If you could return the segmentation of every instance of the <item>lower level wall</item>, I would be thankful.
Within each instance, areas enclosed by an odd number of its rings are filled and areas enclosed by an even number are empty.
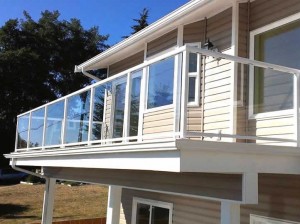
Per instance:
[[[173,224],[197,224],[201,223],[210,224],[219,224],[220,216],[220,203],[213,201],[198,199],[187,197],[172,195],[150,192],[144,191],[140,191],[127,189],[123,189],[122,192],[121,210],[120,219],[120,224],[131,224],[132,205],[132,201],[133,197],[137,197],[159,201],[167,202],[173,204]]]
[[[241,205],[241,224],[250,224],[250,216],[255,215],[295,222],[300,222],[300,175],[288,175],[266,174],[259,174],[259,201],[257,205]],[[133,197],[137,197],[147,199],[171,203],[173,204],[173,224],[215,224],[220,223],[220,202],[210,200],[159,193],[126,189],[124,187],[122,194],[120,224],[131,224],[132,206]],[[261,224],[265,224],[263,221]]]
[[[251,214],[263,216],[272,218],[292,221],[296,222],[300,222],[300,175],[287,175],[265,174],[259,174],[259,201],[257,205],[245,206],[241,206],[241,224],[249,224],[249,218]]]

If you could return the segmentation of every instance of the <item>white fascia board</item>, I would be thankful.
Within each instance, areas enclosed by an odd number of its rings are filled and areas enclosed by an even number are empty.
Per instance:
[[[300,153],[299,148],[294,147],[274,146],[269,146],[245,143],[208,142],[195,140],[179,139],[177,142],[177,147],[180,151],[181,155],[181,172],[202,172],[225,173],[263,173],[286,174],[300,174]]]
[[[75,67],[75,72],[81,72],[82,69],[87,70],[95,69],[98,67],[94,65],[101,61],[114,54],[118,53],[128,47],[138,46],[138,43],[144,46],[145,40],[142,39],[152,36],[159,31],[163,33],[169,31],[171,27],[176,28],[176,26],[169,26],[176,21],[179,21],[177,25],[184,24],[185,22],[183,19],[186,17],[193,17],[192,12],[198,9],[203,9],[200,14],[197,13],[199,19],[210,16],[216,11],[223,9],[232,5],[231,1],[227,0],[192,0],[187,3],[174,11],[167,15],[140,31],[126,39],[118,43],[107,50],[101,53],[81,64]],[[206,6],[210,6],[206,11]],[[215,4],[207,4],[212,2]],[[141,41],[144,43],[140,43]]]
[[[180,172],[180,153],[177,151],[154,151],[150,152],[135,152],[123,153],[123,152],[111,154],[91,154],[83,155],[85,154],[77,155],[54,156],[29,157],[25,157],[19,158],[14,160],[17,166],[32,166],[55,167],[61,167],[84,168],[113,169],[145,170],[153,171],[176,172]]]

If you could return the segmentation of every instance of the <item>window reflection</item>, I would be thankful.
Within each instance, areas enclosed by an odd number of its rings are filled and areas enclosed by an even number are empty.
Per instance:
[[[18,118],[17,135],[17,149],[27,148],[28,131],[29,123],[29,114],[26,114]]]
[[[125,98],[126,82],[125,82],[115,85],[115,99],[114,112],[113,131],[113,136],[114,138],[118,138],[123,136],[124,117],[125,102]]]
[[[64,101],[60,101],[55,103],[48,106],[47,110],[46,127],[45,132],[46,130],[45,137],[45,145],[47,146],[52,145],[56,145],[61,144],[61,140],[62,124],[64,113]]]
[[[31,113],[30,132],[30,137],[29,146],[30,148],[35,147],[41,147],[42,145],[43,138],[44,120],[45,109],[43,108],[41,108]]]
[[[131,91],[130,113],[130,128],[129,135],[132,136],[137,136],[138,134],[138,126],[139,116],[140,98],[141,78],[142,71],[137,71],[139,72],[133,73],[134,76],[138,75],[138,76],[133,78],[132,80]]]
[[[70,143],[87,141],[88,137],[89,121],[90,97],[90,91],[88,91],[72,96],[68,99],[67,108],[67,117],[66,126],[65,133],[66,131],[65,138],[65,143]]]
[[[159,62],[153,64],[149,66],[148,94],[147,107],[148,109],[171,104],[173,103],[173,90],[174,68],[174,57],[170,57]]]

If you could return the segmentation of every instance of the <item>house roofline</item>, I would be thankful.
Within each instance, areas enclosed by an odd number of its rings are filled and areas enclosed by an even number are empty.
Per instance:
[[[169,23],[179,19],[183,16],[187,14],[200,7],[202,7],[208,3],[215,0],[192,0],[179,8],[158,20],[142,30],[122,41],[111,47],[105,51],[101,53],[79,65],[75,65],[74,72],[81,72],[83,68],[85,70],[89,70],[94,69],[93,65],[98,62],[107,57],[118,52],[123,49],[133,44],[137,41],[141,39],[146,37],[154,32],[163,28]]]

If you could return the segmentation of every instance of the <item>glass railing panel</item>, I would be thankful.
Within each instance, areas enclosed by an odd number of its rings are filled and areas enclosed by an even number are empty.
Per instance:
[[[29,113],[28,113],[24,115],[19,117],[18,119],[17,134],[17,143],[16,148],[19,149],[27,148],[28,135],[29,121]]]
[[[30,148],[37,147],[41,147],[43,143],[43,136],[44,124],[45,108],[41,108],[41,109],[36,110],[31,113],[30,130],[30,137],[29,146]]]
[[[58,145],[62,143],[62,138],[61,140],[62,134],[62,125],[64,114],[64,101],[60,101],[55,103],[48,106],[47,109],[46,127],[45,130],[45,146],[56,145]]]
[[[132,73],[131,87],[130,107],[130,114],[129,119],[130,117],[129,126],[129,136],[136,136],[138,135],[139,119],[140,100],[141,84],[142,70],[140,70]]]
[[[89,121],[90,98],[90,90],[72,96],[67,99],[67,114],[65,132],[65,142],[63,142],[67,144],[69,143],[84,142],[88,140]]]
[[[105,122],[106,121],[103,121],[105,115],[105,111],[104,110],[108,109],[105,104],[108,102],[107,95],[107,90],[108,92],[111,88],[111,83],[107,83],[94,88],[96,89],[95,90],[94,97],[93,114],[92,127],[91,140],[97,140],[106,139],[107,135],[107,126]],[[112,105],[106,105],[110,107]]]
[[[114,82],[113,83],[113,91],[112,89],[113,95],[114,108],[113,113],[113,138],[118,138],[123,137],[124,120],[125,104],[126,84],[127,86],[126,79],[125,77],[119,79]]]

